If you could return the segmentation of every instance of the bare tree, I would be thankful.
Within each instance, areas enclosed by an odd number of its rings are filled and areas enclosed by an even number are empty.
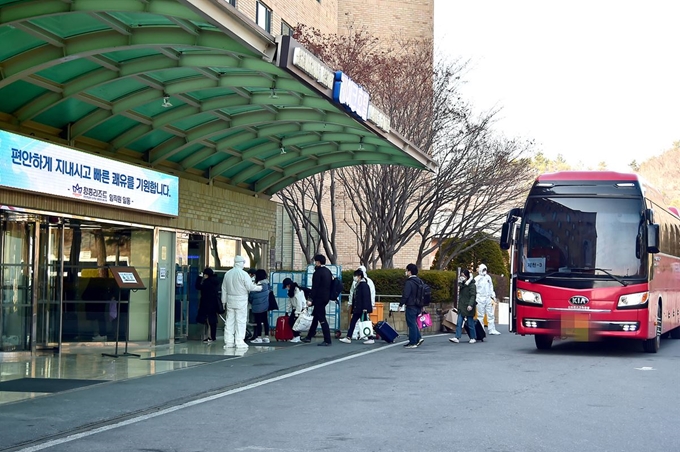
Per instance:
[[[300,246],[307,262],[310,262],[315,254],[322,251],[332,265],[337,263],[337,250],[335,242],[337,227],[337,220],[335,212],[336,202],[336,189],[335,172],[333,170],[309,177],[281,190],[277,194],[281,200],[285,211],[290,219]],[[323,202],[324,198],[330,199],[330,215],[326,215],[323,210]]]
[[[481,232],[491,233],[496,231],[509,207],[516,205],[526,193],[531,177],[532,170],[528,156],[533,147],[533,142],[504,139],[488,131],[479,135],[475,134],[461,146],[442,151],[441,156],[446,156],[440,168],[436,191],[446,193],[439,201],[445,201],[436,208],[431,208],[426,213],[429,219],[419,232],[420,238],[419,260],[426,255],[439,250],[438,268],[444,269],[455,256],[477,243],[470,241]]]
[[[391,126],[431,156],[440,165],[434,174],[416,169],[391,165],[367,165],[345,168],[336,172],[353,210],[345,221],[357,237],[359,260],[373,267],[380,260],[383,268],[392,268],[394,255],[411,241],[418,238],[420,242],[417,263],[420,267],[425,256],[441,247],[444,238],[456,238],[446,243],[463,243],[479,231],[492,230],[498,223],[508,202],[513,201],[523,191],[515,181],[522,179],[530,165],[522,159],[522,154],[532,149],[532,143],[494,137],[491,128],[496,112],[491,112],[480,118],[472,118],[471,107],[463,101],[460,92],[461,78],[467,67],[466,62],[441,60],[434,64],[434,48],[430,41],[393,41],[394,47],[385,47],[364,29],[351,29],[347,35],[323,35],[316,30],[300,27],[297,34],[300,41],[332,67],[342,70],[369,90],[373,102],[391,117]],[[440,261],[449,260],[461,249],[448,245]]]

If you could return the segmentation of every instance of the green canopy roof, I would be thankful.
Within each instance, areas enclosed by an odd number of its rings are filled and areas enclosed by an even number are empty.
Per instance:
[[[215,0],[0,0],[0,127],[64,143],[77,148],[178,175],[256,193],[271,194],[300,179],[333,168],[370,163],[430,167],[432,161],[411,146],[404,146],[353,118],[307,84],[270,62],[276,48],[272,38],[223,2]]]

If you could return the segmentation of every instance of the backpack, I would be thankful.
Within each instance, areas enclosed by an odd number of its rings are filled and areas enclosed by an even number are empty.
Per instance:
[[[416,301],[417,306],[422,307],[429,306],[431,302],[431,290],[430,286],[426,284],[422,279],[421,283],[418,289]]]
[[[299,288],[303,291],[305,299],[307,300],[311,300],[311,288],[305,287],[301,287]]]
[[[337,301],[341,293],[342,293],[343,287],[342,281],[338,278],[333,278],[331,282],[329,296],[329,300],[333,301]]]
[[[272,290],[269,291],[268,299],[269,305],[268,307],[268,311],[274,311],[279,310],[278,304],[275,296]]]

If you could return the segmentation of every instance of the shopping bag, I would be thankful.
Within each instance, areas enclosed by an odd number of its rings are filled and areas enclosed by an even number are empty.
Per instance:
[[[457,323],[458,313],[456,309],[455,308],[451,308],[451,309],[447,311],[444,317],[444,320],[449,323],[454,325],[454,327],[455,327]]]
[[[311,326],[313,318],[311,314],[305,308],[298,317],[293,327],[293,330],[299,332],[305,332],[309,330]]]
[[[366,339],[371,336],[374,336],[373,325],[367,314],[363,313],[361,320],[356,323],[351,339],[360,340]]]
[[[422,312],[417,318],[417,323],[419,328],[422,329],[426,328],[432,325],[432,322],[430,314],[426,312]]]

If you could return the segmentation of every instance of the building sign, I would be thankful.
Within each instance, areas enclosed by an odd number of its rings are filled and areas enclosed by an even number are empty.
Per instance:
[[[379,128],[384,131],[388,133],[390,132],[390,117],[385,114],[371,103],[370,102],[368,112],[368,121],[374,124]]]
[[[333,89],[334,75],[333,71],[326,66],[310,52],[300,46],[293,49],[293,65],[295,66],[304,72],[309,76],[314,78],[320,84],[329,89]]]
[[[0,130],[0,186],[77,200],[94,202],[118,208],[138,210],[171,216],[178,216],[178,177],[105,158],[12,133]]]
[[[335,72],[335,80],[333,88],[333,100],[342,105],[349,111],[364,121],[368,119],[368,114],[370,97],[368,93],[341,71]]]

